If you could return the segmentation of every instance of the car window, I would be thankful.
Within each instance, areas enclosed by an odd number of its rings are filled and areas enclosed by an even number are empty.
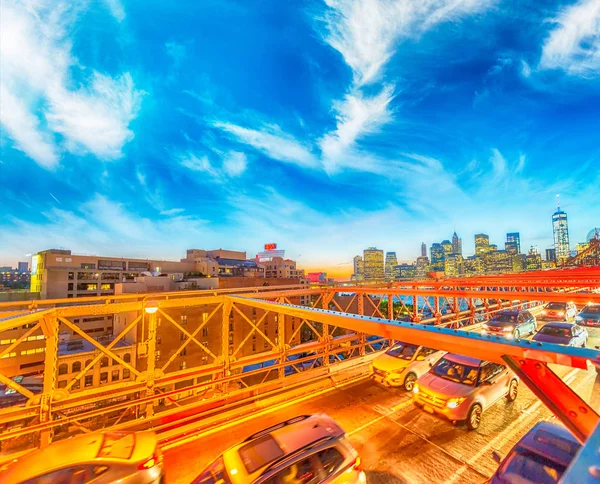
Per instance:
[[[251,474],[263,467],[284,456],[284,452],[274,438],[268,434],[251,441],[239,449],[239,455],[248,473]]]
[[[266,484],[316,484],[322,480],[317,470],[311,457],[307,457],[288,466],[287,467],[263,482]]]
[[[571,337],[571,330],[568,328],[559,327],[546,325],[539,331],[540,334],[559,337]]]
[[[54,471],[23,482],[22,484],[85,484],[91,476],[88,467],[84,466],[75,466]]]
[[[580,312],[587,314],[600,314],[600,305],[589,305],[585,307],[584,307],[582,311]]]
[[[507,457],[499,471],[503,481],[512,482],[514,478],[516,482],[524,482],[540,484],[553,484],[558,482],[566,467],[523,448],[518,448],[514,453]]]
[[[395,346],[387,351],[386,354],[398,358],[406,360],[411,360],[415,354],[418,348],[418,345],[406,344],[402,343]]]
[[[443,357],[431,370],[435,375],[444,379],[472,386],[474,386],[477,380],[479,368],[454,362]]]
[[[103,442],[97,456],[100,458],[106,457],[122,459],[129,459],[132,455],[135,444],[135,434],[131,433],[117,432],[108,432],[104,434]]]
[[[321,463],[326,475],[327,476],[337,471],[343,463],[345,459],[339,451],[335,447],[331,447],[317,453],[317,456]]]
[[[504,366],[493,363],[489,363],[481,368],[480,381],[488,381],[492,380],[500,373],[501,373],[504,368]]]
[[[225,468],[223,459],[224,458],[220,457],[211,464],[208,467],[192,484],[230,484],[231,482]]]
[[[554,310],[563,310],[566,308],[566,304],[564,303],[558,303],[552,302],[554,303],[548,303],[545,308],[547,309]]]
[[[498,313],[492,317],[493,321],[509,323],[515,323],[517,320],[517,315],[514,313]]]
[[[437,349],[422,347],[419,353],[419,356],[423,356],[424,358],[428,357],[434,353],[438,351]]]

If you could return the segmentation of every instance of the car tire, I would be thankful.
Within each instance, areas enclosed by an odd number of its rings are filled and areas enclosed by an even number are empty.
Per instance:
[[[587,346],[587,344],[588,340],[586,339],[583,343],[581,347],[584,348],[588,347]]]
[[[517,382],[514,378],[509,384],[509,389],[506,398],[508,402],[512,402],[517,398],[518,392],[518,384]]]
[[[417,378],[415,374],[411,372],[406,375],[404,382],[404,388],[405,390],[410,392],[413,390],[415,382],[416,382]]]
[[[483,411],[481,404],[476,403],[471,406],[467,415],[466,423],[468,430],[476,430],[480,425]]]

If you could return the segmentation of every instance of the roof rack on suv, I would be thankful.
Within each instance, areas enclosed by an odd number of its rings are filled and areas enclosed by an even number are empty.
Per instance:
[[[248,442],[255,439],[259,437],[270,433],[276,430],[296,423],[304,420],[311,417],[313,415],[302,415],[290,419],[262,430],[246,438],[243,442]]]

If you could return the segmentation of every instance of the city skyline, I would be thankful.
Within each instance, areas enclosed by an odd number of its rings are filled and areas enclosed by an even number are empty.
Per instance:
[[[14,265],[28,254],[60,246],[81,253],[177,260],[187,247],[218,248],[259,252],[265,243],[276,242],[307,272],[322,270],[333,276],[352,273],[352,257],[370,245],[397,252],[398,261],[413,261],[420,253],[420,244],[449,239],[455,230],[463,240],[462,252],[473,253],[473,234],[483,232],[500,246],[507,232],[519,231],[522,252],[534,244],[542,254],[553,245],[552,218],[557,192],[568,215],[571,249],[600,221],[600,175],[597,145],[600,65],[598,58],[600,15],[589,0],[511,5],[507,2],[423,2],[420,8],[411,5],[399,16],[401,2],[347,1],[333,3],[275,2],[249,8],[243,3],[189,5],[185,17],[172,5],[122,4],[117,1],[72,5],[62,2],[4,5],[1,19],[1,178],[6,181],[0,203],[0,265]],[[145,29],[159,19],[166,22],[149,37]],[[580,27],[580,18],[591,19],[588,31]]]

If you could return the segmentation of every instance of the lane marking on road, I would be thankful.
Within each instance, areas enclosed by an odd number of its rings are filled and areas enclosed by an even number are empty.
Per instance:
[[[537,399],[522,411],[521,415],[510,424],[500,433],[490,441],[468,460],[456,473],[448,482],[448,484],[455,484],[461,478],[462,474],[483,456],[503,440],[508,440],[509,436],[513,436],[522,426],[525,420],[536,416],[535,413],[542,404],[541,400]],[[565,383],[570,384],[575,378],[579,370],[573,369],[562,379]],[[479,470],[478,473],[483,474]]]
[[[404,401],[397,405],[392,407],[392,408],[379,416],[351,431],[347,432],[347,436],[353,435],[371,426],[401,410],[407,407],[412,404],[412,398],[408,398],[410,399]],[[372,410],[379,411],[373,407]]]

